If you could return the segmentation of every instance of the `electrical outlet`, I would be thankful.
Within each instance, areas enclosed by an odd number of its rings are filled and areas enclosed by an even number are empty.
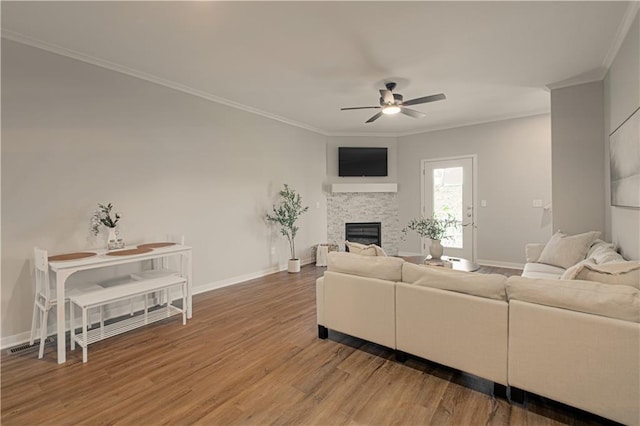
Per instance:
[[[487,200],[481,200],[481,207],[487,207]]]
[[[534,199],[532,202],[532,207],[537,208],[542,208],[543,206],[543,200],[539,199]]]

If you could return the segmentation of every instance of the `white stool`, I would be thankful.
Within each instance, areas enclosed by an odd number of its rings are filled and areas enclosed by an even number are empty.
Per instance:
[[[328,245],[319,245],[317,246],[316,255],[316,266],[327,266],[327,262],[328,250],[329,249]]]

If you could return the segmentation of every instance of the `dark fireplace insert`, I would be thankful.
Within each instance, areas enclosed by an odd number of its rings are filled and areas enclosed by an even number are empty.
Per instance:
[[[350,242],[355,242],[367,245],[374,244],[381,246],[381,222],[368,222],[364,223],[345,223],[345,238]],[[348,252],[348,247],[345,248]]]

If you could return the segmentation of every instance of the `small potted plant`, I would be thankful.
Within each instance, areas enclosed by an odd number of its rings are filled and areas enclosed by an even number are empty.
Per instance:
[[[280,191],[281,203],[277,206],[273,204],[272,213],[266,215],[266,219],[270,222],[276,223],[280,226],[281,234],[287,238],[290,248],[291,257],[288,263],[288,272],[295,273],[300,271],[300,259],[296,258],[295,245],[295,239],[298,229],[296,222],[300,216],[308,210],[308,206],[302,206],[301,196],[293,190],[285,183],[284,189]]]
[[[105,205],[98,203],[98,210],[95,211],[91,219],[91,230],[93,234],[97,236],[100,231],[100,227],[104,226],[108,229],[107,246],[109,250],[124,247],[124,242],[122,239],[118,239],[116,227],[121,217],[119,213],[112,213],[113,207],[111,203]]]
[[[441,219],[434,216],[429,218],[422,217],[412,219],[405,228],[402,229],[402,232],[405,236],[409,230],[414,231],[423,238],[427,238],[431,240],[429,251],[433,259],[440,259],[443,253],[443,247],[441,243],[441,239],[449,238],[446,234],[449,228],[458,226],[458,222],[453,216],[449,215],[445,218]]]

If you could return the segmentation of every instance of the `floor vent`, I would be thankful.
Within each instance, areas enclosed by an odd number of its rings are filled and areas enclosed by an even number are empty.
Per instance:
[[[35,341],[33,345],[29,345],[28,343],[18,346],[7,349],[7,354],[9,355],[21,353],[29,351],[37,350],[39,347],[39,340]],[[52,343],[56,340],[52,338],[47,338],[45,341],[45,345]]]

